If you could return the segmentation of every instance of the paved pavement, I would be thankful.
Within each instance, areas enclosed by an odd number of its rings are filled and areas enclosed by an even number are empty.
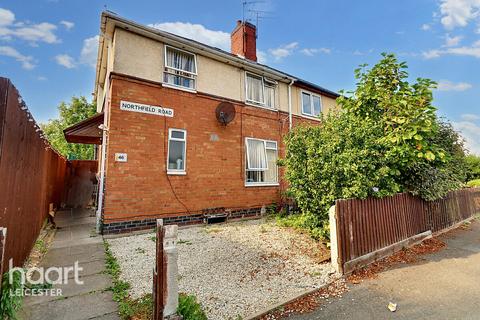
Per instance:
[[[438,237],[446,242],[448,247],[441,251],[433,254],[423,256],[424,260],[413,264],[404,265],[381,273],[377,279],[368,280],[358,285],[349,285],[351,290],[342,297],[326,303],[314,312],[309,314],[293,316],[287,319],[300,320],[331,319],[427,319],[480,319],[480,305],[479,301],[480,293],[480,222],[474,221],[468,231],[458,229]],[[393,313],[387,310],[387,306],[390,301],[398,304],[397,311]]]
[[[54,285],[53,289],[62,289],[62,295],[57,297],[47,296],[27,297],[24,301],[24,305],[20,315],[20,319],[51,320],[61,319],[70,320],[79,320],[94,319],[99,320],[118,319],[116,303],[112,299],[112,292],[105,290],[111,286],[111,280],[109,276],[103,273],[105,266],[105,256],[102,237],[95,234],[95,217],[91,217],[91,211],[84,209],[74,209],[58,213],[55,219],[58,229],[49,251],[41,263],[39,267],[58,267],[73,266],[76,260],[83,269],[79,274],[83,285],[75,284],[73,272],[69,274],[68,284]]]

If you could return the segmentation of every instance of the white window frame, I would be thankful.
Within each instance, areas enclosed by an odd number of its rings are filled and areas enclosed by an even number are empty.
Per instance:
[[[276,106],[277,94],[278,83],[276,81],[266,78],[263,76],[247,71],[245,71],[245,102],[246,104],[264,108],[270,110],[277,110]],[[263,95],[262,93],[263,99],[265,101],[257,101],[248,98],[248,81],[247,79],[249,75],[256,78],[260,78],[262,81],[262,89]],[[265,86],[273,87],[274,89],[274,99],[273,106],[267,106],[265,100]]]
[[[196,92],[197,84],[198,69],[197,58],[196,54],[191,52],[167,45],[164,45],[164,66],[162,82],[163,86],[174,88],[191,92]],[[193,56],[194,60],[195,68],[194,72],[187,71],[180,69],[168,66],[167,63],[167,53],[168,49],[182,52]],[[185,73],[191,75],[194,82],[194,88],[191,88],[183,86],[173,84],[165,81],[165,74],[171,74],[176,75],[166,70],[167,69]],[[181,76],[180,74],[176,76]]]
[[[277,160],[278,160],[279,153],[278,146],[278,142],[271,140],[261,139],[250,137],[245,137],[246,154],[246,162],[247,162],[249,158],[248,153],[248,141],[251,140],[262,141],[265,149],[266,163],[266,169],[258,169],[252,168],[248,169],[250,163],[246,163],[245,170],[244,178],[245,180],[245,187],[266,186],[279,186],[279,181],[278,164],[276,167],[277,172],[276,176],[278,181],[272,182],[247,182],[246,179],[247,175],[247,171],[268,171],[268,161],[267,150],[276,150]],[[275,148],[267,147],[267,143],[275,143]]]
[[[251,168],[250,164],[249,149],[249,145],[248,141],[261,141],[263,145],[263,147],[265,151],[265,156],[266,154],[266,149],[267,151],[266,144],[266,140],[253,138],[246,137],[248,138],[245,138],[246,151],[247,155],[247,170],[250,171],[264,171],[268,170],[268,161],[264,162],[266,163],[266,168]]]
[[[322,96],[309,91],[303,90],[300,91],[301,99],[301,114],[306,117],[318,119],[318,117],[323,111],[323,105]],[[310,109],[312,112],[312,114],[306,113],[304,112],[303,107],[303,95],[307,93],[310,97]],[[320,104],[320,113],[317,115],[313,114],[314,110],[314,105],[313,98],[314,96],[319,98]]]
[[[185,129],[169,128],[168,133],[167,155],[166,164],[167,174],[174,175],[185,175],[186,173],[187,157],[187,132]],[[169,169],[169,163],[170,145],[170,141],[177,141],[184,142],[184,164],[183,169]],[[183,139],[177,138],[173,138],[172,136],[172,132],[175,131],[182,132],[184,133],[184,137]]]

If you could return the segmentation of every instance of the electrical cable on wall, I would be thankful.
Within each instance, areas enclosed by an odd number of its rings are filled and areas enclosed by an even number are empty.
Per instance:
[[[173,186],[167,171],[168,167],[167,166],[165,171],[167,179],[171,190],[173,194],[176,199],[183,207],[186,211],[187,214],[190,214],[190,210],[188,208],[179,198],[173,187]],[[164,117],[164,137],[163,141],[164,149],[164,158],[166,162],[164,163],[168,162],[167,156],[168,156],[167,150],[168,146],[166,146],[166,138],[168,141],[168,138],[167,117]]]

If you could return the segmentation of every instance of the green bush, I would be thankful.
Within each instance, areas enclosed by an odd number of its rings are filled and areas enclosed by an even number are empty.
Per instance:
[[[207,317],[202,309],[200,304],[197,301],[195,296],[191,295],[180,294],[179,299],[179,305],[177,309],[177,313],[183,317],[183,320],[207,320]]]
[[[312,238],[316,240],[329,240],[329,224],[323,221],[319,221],[319,217],[312,214],[304,213],[299,214],[292,214],[284,216],[278,215],[276,219],[278,225],[285,227],[288,227],[300,230],[301,231],[307,231]]]
[[[471,188],[478,187],[480,187],[480,179],[475,179],[477,180],[472,180],[468,182],[467,181],[467,186]]]
[[[23,295],[15,295],[11,294],[18,290],[22,290],[23,286],[21,282],[21,271],[13,271],[13,283],[10,283],[9,278],[9,272],[4,273],[2,277],[2,284],[0,302],[0,319],[5,319],[13,320],[17,319],[17,313],[21,306],[23,301]]]
[[[364,65],[354,72],[358,81],[356,90],[345,94],[336,99],[341,111],[334,111],[320,115],[321,126],[297,127],[286,136],[286,156],[279,163],[285,166],[285,176],[289,184],[289,191],[302,212],[298,216],[281,218],[281,223],[292,226],[306,228],[317,237],[325,237],[328,232],[328,209],[334,204],[336,199],[376,197],[383,197],[406,191],[413,193],[427,200],[432,200],[442,197],[451,190],[460,188],[464,179],[464,151],[462,141],[450,124],[437,118],[432,102],[432,93],[435,83],[428,79],[419,79],[413,84],[409,83],[406,63],[399,63],[393,54],[383,54],[382,60],[370,70]]]
[[[298,224],[308,225],[312,229],[323,230],[328,219],[328,210],[334,203],[336,199],[349,198],[365,198],[369,196],[386,196],[400,191],[400,187],[394,180],[395,173],[391,171],[381,152],[383,143],[379,143],[376,138],[380,133],[381,129],[368,119],[360,121],[352,113],[330,113],[322,117],[322,127],[298,127],[289,134],[286,139],[287,150],[285,159],[280,163],[286,167],[285,176],[289,184],[289,191],[293,196],[303,215]]]
[[[410,172],[405,175],[405,189],[415,195],[417,195],[428,201],[434,200],[445,196],[449,191],[461,188],[463,188],[466,175],[465,153],[462,139],[458,132],[456,132],[451,124],[444,120],[438,118],[437,123],[438,130],[435,136],[429,138],[429,142],[445,151],[445,157],[442,162],[421,162],[413,164],[410,168]]]
[[[466,156],[465,160],[466,168],[466,181],[474,180],[476,179],[480,179],[480,157],[472,154],[467,156]]]

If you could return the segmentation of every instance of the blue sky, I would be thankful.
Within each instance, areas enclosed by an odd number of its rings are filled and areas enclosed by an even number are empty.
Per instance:
[[[463,134],[471,151],[480,154],[480,0],[408,0],[398,1],[370,0],[302,1],[267,0],[248,5],[246,11],[247,18],[254,18],[252,10],[267,11],[268,18],[260,20],[257,46],[262,62],[333,90],[354,88],[353,69],[362,63],[374,64],[379,58],[381,52],[392,52],[408,63],[411,77],[429,77],[440,83],[439,90],[435,90],[435,102],[440,114],[450,119]],[[149,24],[229,50],[229,34],[242,14],[242,0],[188,1],[122,1],[38,0],[32,1],[0,0],[0,75],[10,77],[23,96],[36,119],[41,122],[56,117],[58,104],[74,95],[84,95],[91,99],[95,73],[94,69],[100,13],[105,7],[125,17],[144,24]]]

